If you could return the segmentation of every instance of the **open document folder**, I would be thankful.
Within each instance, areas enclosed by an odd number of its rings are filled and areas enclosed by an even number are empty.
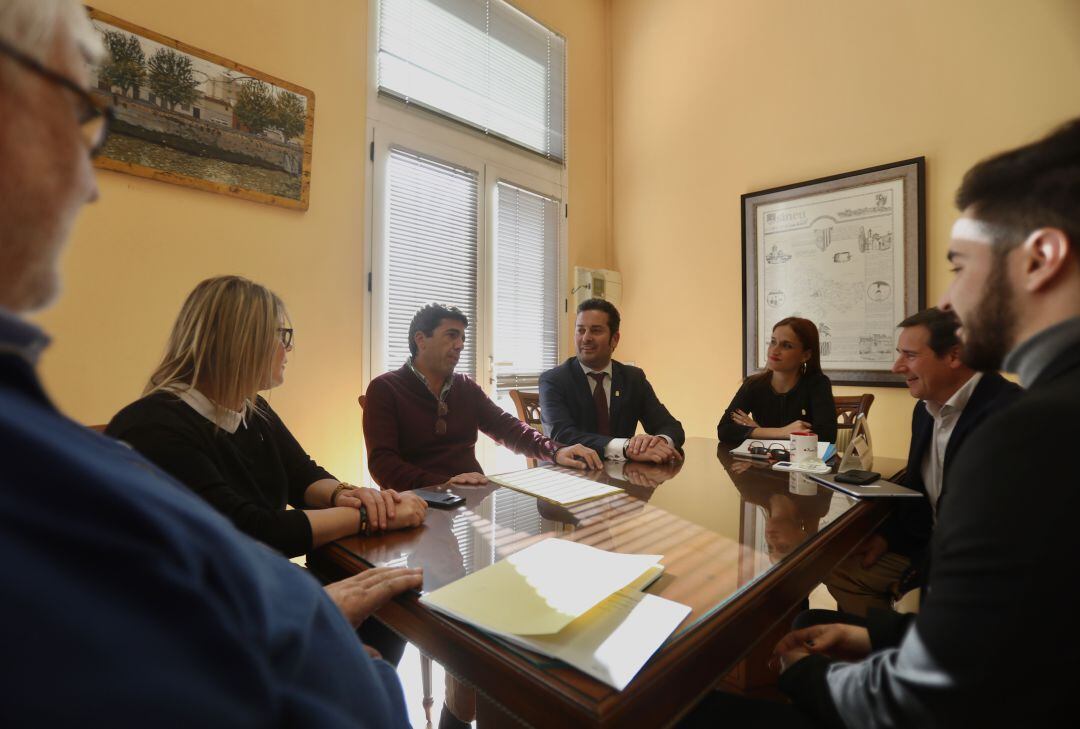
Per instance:
[[[420,598],[429,607],[494,634],[513,643],[563,661],[621,691],[689,612],[690,608],[639,591],[660,572],[659,555],[630,555],[611,553],[566,540],[548,539],[533,545],[497,563]]]
[[[576,475],[545,468],[534,468],[488,477],[492,482],[529,495],[564,506],[568,506],[608,495],[623,492],[621,488],[593,481]]]
[[[730,451],[732,455],[745,458],[768,459],[769,455],[759,455],[751,454],[749,450],[750,444],[762,445],[767,449],[771,449],[774,445],[778,445],[786,449],[790,449],[790,440],[773,440],[749,439],[744,441],[737,447]],[[818,456],[822,461],[828,461],[836,452],[835,444],[828,442],[820,442],[817,444]]]

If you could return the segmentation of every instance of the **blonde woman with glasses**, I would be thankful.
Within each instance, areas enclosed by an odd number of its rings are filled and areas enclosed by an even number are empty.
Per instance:
[[[200,282],[187,298],[172,329],[164,357],[151,376],[142,398],[121,410],[108,425],[107,434],[124,441],[193,490],[245,532],[292,558],[344,536],[419,526],[425,517],[426,504],[415,495],[355,487],[340,482],[311,459],[259,392],[283,384],[287,353],[292,350],[293,334],[282,300],[267,288],[239,276],[222,276]]]

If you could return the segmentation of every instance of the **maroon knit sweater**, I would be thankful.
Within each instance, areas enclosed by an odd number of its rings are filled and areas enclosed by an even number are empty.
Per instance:
[[[363,416],[363,423],[370,473],[380,486],[399,490],[409,490],[443,483],[459,473],[483,472],[474,454],[479,430],[518,454],[551,462],[559,445],[503,410],[491,400],[471,378],[462,374],[453,374],[453,383],[446,397],[448,413],[445,417],[447,429],[443,435],[436,435],[437,399],[406,364],[398,370],[384,374],[372,380],[367,390]]]

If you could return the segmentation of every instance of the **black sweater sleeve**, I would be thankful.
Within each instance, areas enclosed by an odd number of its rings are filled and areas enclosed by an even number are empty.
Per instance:
[[[835,403],[831,383],[828,377],[824,375],[818,375],[807,382],[808,387],[809,409],[813,433],[817,434],[819,442],[835,443],[837,434],[837,419]]]
[[[307,489],[314,482],[325,479],[332,479],[336,478],[317,464],[302,447],[273,409],[260,397],[259,402],[267,417],[269,428],[288,480],[289,504],[298,509],[307,508],[304,496]]]
[[[753,428],[748,426],[743,426],[734,422],[731,417],[735,409],[748,413],[753,410],[753,400],[750,386],[744,383],[739,389],[723,414],[717,427],[717,436],[720,441],[737,444],[747,439]]]
[[[188,487],[231,521],[241,531],[291,557],[302,555],[312,549],[313,539],[310,522],[303,511],[280,509],[252,498],[231,482],[225,464],[220,461],[207,439],[213,436],[207,431],[168,410],[173,404],[160,400],[148,402],[146,397],[116,416],[106,429],[109,435],[128,444],[160,468]]]

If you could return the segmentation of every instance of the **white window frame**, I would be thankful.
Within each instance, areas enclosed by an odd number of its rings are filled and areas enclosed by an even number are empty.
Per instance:
[[[559,200],[562,207],[558,235],[558,301],[563,302],[556,333],[560,361],[567,353],[564,339],[568,320],[567,241],[568,167],[416,107],[407,108],[401,101],[377,93],[378,14],[378,0],[369,3],[368,69],[366,136],[369,158],[365,162],[364,271],[363,388],[388,365],[391,369],[402,363],[382,363],[386,333],[380,323],[385,320],[386,284],[386,167],[390,148],[395,146],[476,171],[479,175],[477,286],[477,323],[471,323],[470,332],[476,345],[477,381],[489,395],[494,396],[492,324],[494,311],[493,233],[495,229],[495,185],[501,180]]]

